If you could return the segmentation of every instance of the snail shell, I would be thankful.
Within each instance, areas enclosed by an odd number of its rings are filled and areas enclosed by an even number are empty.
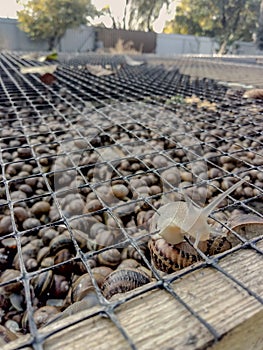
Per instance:
[[[183,242],[176,244],[170,244],[164,239],[157,236],[157,240],[153,237],[148,244],[151,256],[152,261],[158,270],[168,273],[174,272],[191,265],[197,262],[202,260],[201,256],[198,253],[188,242]],[[231,244],[226,237],[220,236],[203,242],[199,242],[198,247],[205,254],[211,256],[222,252],[231,248]]]
[[[148,244],[151,256],[152,261],[156,268],[164,272],[171,273],[178,270],[191,265],[196,262],[201,260],[200,256],[197,252],[191,245],[186,242],[182,242],[174,245],[169,243],[163,238],[157,239],[151,239]]]
[[[122,260],[122,261],[117,268],[119,269],[134,268],[139,268],[137,267],[141,266],[139,262],[137,260],[130,258],[126,259]]]
[[[34,287],[35,295],[39,297],[44,296],[49,291],[52,286],[53,282],[53,272],[50,270],[42,273],[35,277],[32,282]]]
[[[59,264],[65,262],[65,263],[56,267],[55,270],[58,274],[65,275],[69,275],[73,272],[74,266],[73,261],[67,261],[74,257],[73,256],[68,249],[60,249],[56,254],[54,258],[54,264]]]
[[[142,259],[140,254],[139,253],[133,246],[129,245],[129,246],[124,248],[121,254],[123,262],[124,261],[127,259],[132,259],[140,261]]]
[[[11,304],[14,309],[18,311],[23,311],[24,299],[24,297],[22,293],[20,294],[16,293],[12,293],[9,297]]]
[[[65,232],[55,237],[51,240],[49,245],[50,249],[50,253],[51,255],[55,255],[58,251],[63,249],[66,248],[74,251],[73,241],[72,240],[69,234]]]
[[[82,300],[89,292],[91,287],[92,289],[93,287],[91,277],[89,273],[85,273],[85,274],[81,276],[73,283],[71,296],[72,302],[76,302]],[[112,269],[108,267],[104,266],[99,266],[101,267],[96,267],[92,269],[92,274],[100,288],[102,284],[107,276],[111,273],[112,273]]]
[[[67,280],[65,276],[54,274],[53,277],[53,282],[52,289],[50,293],[55,299],[64,298],[67,294],[69,290],[70,286],[70,284],[68,280]]]
[[[39,328],[47,324],[54,316],[55,315],[59,313],[58,309],[56,307],[52,306],[45,306],[41,307],[35,311],[33,317],[36,324],[37,328]]]
[[[3,346],[8,343],[17,339],[18,337],[15,333],[10,330],[2,325],[0,325],[0,346]]]
[[[46,324],[49,324],[65,318],[72,315],[76,314],[84,310],[92,307],[96,305],[99,305],[99,300],[96,292],[94,288],[90,287],[86,289],[86,294],[83,299],[80,300],[73,303],[66,307],[66,308],[63,312],[56,315],[52,318],[48,320]]]
[[[78,278],[73,284],[72,287],[72,292],[71,294],[72,302],[80,301],[84,297],[87,290],[89,290],[90,287],[93,287],[90,275],[88,274],[90,273],[86,273]]]
[[[44,258],[45,258],[49,255],[50,251],[49,247],[45,246],[43,247],[38,251],[37,256],[37,262],[40,264]]]
[[[114,295],[118,293],[124,293],[128,291],[132,290],[145,284],[150,282],[150,278],[144,272],[134,269],[128,268],[130,269],[119,269],[113,272],[105,278],[104,282],[101,288],[103,294],[106,299],[110,299]]]
[[[23,287],[22,283],[19,280],[20,275],[20,271],[13,269],[6,269],[2,274],[0,278],[0,283],[2,283],[10,281],[14,279],[18,280],[17,281],[7,284],[6,285],[2,287],[5,293],[15,293],[20,291]]]
[[[44,246],[47,246],[53,238],[54,238],[59,235],[58,231],[55,230],[51,228],[45,229],[47,228],[43,229],[39,232],[39,235],[42,239]]]
[[[112,267],[116,266],[120,263],[121,259],[121,254],[118,249],[114,248],[105,251],[98,255],[98,260],[101,265]]]
[[[250,240],[259,236],[263,235],[263,220],[261,217],[251,214],[239,214],[229,219],[228,224],[229,227],[236,232],[241,236],[247,240]],[[240,244],[241,243],[239,239],[232,234],[231,231],[227,231],[228,240],[234,245]]]

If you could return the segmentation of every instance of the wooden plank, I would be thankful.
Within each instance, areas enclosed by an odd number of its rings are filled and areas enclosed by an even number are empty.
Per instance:
[[[149,349],[153,347],[161,349],[167,349],[171,348],[192,350],[203,349],[221,350],[226,349],[242,350],[249,349],[260,350],[262,346],[263,322],[263,306],[259,301],[220,272],[212,268],[205,268],[192,272],[171,284],[174,291],[196,312],[213,327],[222,339],[221,341],[214,343],[214,337],[205,326],[201,323],[181,304],[170,294],[163,290],[159,289],[140,295],[120,306],[116,310],[116,315],[124,329],[138,349]],[[109,320],[100,316],[96,316],[86,320],[82,319],[97,308],[93,308],[74,315],[50,325],[40,330],[40,334],[47,334],[52,331],[58,330],[72,322],[80,320],[80,322],[52,335],[45,342],[44,350],[69,349],[129,349],[128,345],[114,324]],[[263,257],[255,251],[247,249],[232,253],[220,261],[220,266],[260,296],[263,297]],[[3,350],[14,350],[23,343],[23,338],[5,346]],[[257,246],[263,248],[263,240]],[[251,343],[254,347],[247,346]],[[247,336],[241,336],[244,332]]]
[[[222,338],[219,342],[208,348],[210,350],[255,350],[262,350],[263,346],[263,310],[262,310],[256,314],[252,317],[242,323],[231,331],[228,332],[225,337]]]
[[[158,290],[148,293],[145,297],[141,297],[124,304],[117,310],[117,314],[123,326],[133,340],[138,349],[148,349],[153,347],[157,349],[195,349],[196,346],[201,347],[205,344],[210,343],[213,339],[213,335],[192,315],[177,301],[169,294],[163,290]]]

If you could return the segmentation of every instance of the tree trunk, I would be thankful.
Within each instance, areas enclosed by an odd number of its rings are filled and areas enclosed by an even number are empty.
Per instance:
[[[257,33],[256,42],[258,49],[263,50],[263,0],[262,0],[260,6],[260,11],[258,24],[258,28]]]
[[[218,55],[222,55],[226,53],[227,52],[228,38],[226,38],[221,42],[220,47],[218,53]]]
[[[124,9],[123,22],[122,29],[126,30],[126,22],[127,18],[126,20],[127,14],[127,9],[129,2],[129,0],[126,0]]]
[[[50,51],[54,50],[55,47],[56,37],[51,37],[48,41],[48,50]]]
[[[148,31],[152,31],[152,22],[151,20],[152,14],[154,10],[154,5],[155,7],[154,2],[153,4],[149,11],[147,21],[147,29]]]

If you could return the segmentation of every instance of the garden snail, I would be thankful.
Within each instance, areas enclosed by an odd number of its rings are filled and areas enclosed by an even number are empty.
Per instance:
[[[141,269],[131,268],[125,268],[123,269],[118,269],[114,271],[106,277],[101,287],[102,293],[106,299],[110,299],[114,295],[118,293],[124,293],[128,291],[132,290],[145,284],[150,282],[151,280],[147,273]]]
[[[240,215],[236,215],[229,219],[228,224],[229,227],[243,238],[248,241],[260,236],[263,235],[263,218],[260,217],[253,214],[238,214]],[[233,246],[237,245],[241,243],[241,241],[228,230],[226,233],[227,236],[232,245]]]
[[[207,221],[209,215],[213,210],[223,199],[246,181],[246,179],[242,179],[216,198],[204,208],[200,208],[194,205],[194,203],[185,195],[186,202],[180,201],[166,204],[158,209],[152,220],[151,229],[155,226],[160,230],[159,234],[167,243],[176,244],[183,242],[185,234],[195,238],[194,248],[198,246],[199,241],[205,241],[209,239],[212,230]]]

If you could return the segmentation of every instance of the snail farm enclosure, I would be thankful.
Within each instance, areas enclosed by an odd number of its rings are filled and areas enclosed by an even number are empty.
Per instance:
[[[230,61],[213,58],[181,57],[169,60],[165,59],[88,54],[59,56],[54,73],[37,74],[34,67],[54,65],[54,61],[41,63],[21,54],[4,52],[0,54],[0,119],[0,157],[1,163],[0,186],[0,308],[1,312],[0,339],[1,349],[190,349],[212,349],[261,350],[263,346],[263,117],[262,91],[250,89],[263,87],[262,65],[257,61],[234,58]],[[26,72],[21,67],[33,69]]]

